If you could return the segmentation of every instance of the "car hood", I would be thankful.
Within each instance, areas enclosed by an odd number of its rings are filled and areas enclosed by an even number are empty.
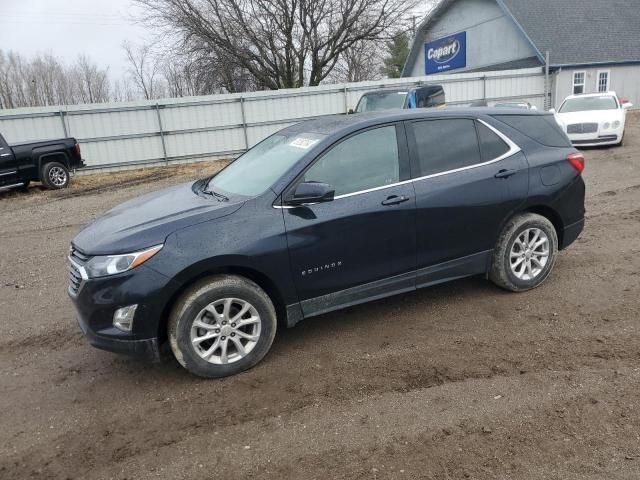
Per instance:
[[[99,217],[80,232],[72,242],[75,246],[87,254],[94,255],[129,253],[163,243],[168,235],[180,229],[231,214],[241,207],[245,201],[218,201],[214,198],[201,197],[192,191],[192,182],[190,182],[140,196],[117,206]]]
[[[566,124],[585,123],[593,123],[612,122],[617,120],[621,121],[623,117],[621,110],[601,110],[599,111],[588,111],[565,113],[557,113],[558,117]]]

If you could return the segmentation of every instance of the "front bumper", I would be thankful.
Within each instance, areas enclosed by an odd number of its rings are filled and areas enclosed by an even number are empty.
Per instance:
[[[78,316],[77,318],[80,328],[92,346],[96,348],[112,352],[146,357],[156,361],[160,361],[160,351],[157,337],[135,340],[128,337],[121,332],[114,328],[109,332],[102,332],[99,334],[93,331],[82,317]]]
[[[143,265],[133,270],[111,277],[83,280],[76,294],[71,287],[68,292],[77,313],[77,319],[80,327],[92,346],[113,352],[143,355],[159,359],[159,334],[162,324],[164,310],[173,292],[171,280]],[[116,310],[132,304],[138,305],[134,318],[131,332],[122,331],[113,326],[113,316]]]
[[[613,145],[618,144],[622,139],[623,131],[608,130],[603,132],[590,134],[568,134],[568,136],[573,145],[577,147],[585,147],[596,146]]]

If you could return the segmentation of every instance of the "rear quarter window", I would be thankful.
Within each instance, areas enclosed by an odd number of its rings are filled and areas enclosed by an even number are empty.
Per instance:
[[[521,133],[530,138],[543,145],[553,147],[572,147],[568,138],[557,123],[553,115],[492,115],[493,118],[517,130]]]

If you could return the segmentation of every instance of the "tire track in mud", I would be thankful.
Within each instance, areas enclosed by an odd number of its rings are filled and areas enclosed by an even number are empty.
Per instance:
[[[518,441],[523,452],[535,446],[533,441],[542,429],[572,436],[572,426],[588,422],[575,410],[592,408],[601,394],[595,382],[585,392],[580,383],[589,375],[618,378],[618,382],[627,381],[632,370],[621,366],[620,370],[554,371],[531,372],[526,375],[495,375],[491,377],[444,383],[434,388],[416,388],[402,392],[380,392],[330,403],[320,402],[296,403],[295,407],[284,410],[271,410],[265,415],[246,415],[233,422],[211,422],[208,417],[182,424],[172,423],[172,428],[153,432],[144,431],[144,419],[137,418],[126,425],[103,425],[93,433],[101,440],[94,445],[87,445],[77,436],[68,434],[55,440],[56,450],[52,456],[40,460],[45,467],[36,475],[27,466],[29,457],[13,458],[4,466],[6,472],[19,479],[30,474],[35,477],[50,478],[76,474],[85,479],[91,471],[127,471],[123,466],[130,462],[161,455],[178,455],[182,448],[202,450],[213,433],[222,446],[207,451],[206,461],[214,464],[220,477],[224,473],[232,478],[242,478],[238,471],[247,474],[247,465],[236,463],[228,447],[242,451],[239,433],[247,430],[260,431],[250,442],[264,445],[264,437],[276,436],[278,447],[285,447],[301,435],[310,441],[313,437],[323,453],[297,455],[287,467],[283,468],[254,461],[252,467],[274,467],[271,478],[297,477],[309,467],[321,478],[353,478],[345,474],[351,469],[339,470],[345,476],[329,474],[346,460],[362,454],[363,465],[370,463],[379,467],[381,455],[391,462],[398,447],[432,448],[449,437],[457,444],[461,441],[490,450],[489,435],[500,431],[514,414],[527,410],[525,426],[509,433],[508,445]],[[396,439],[387,440],[387,449],[376,449],[366,453],[361,450],[375,446],[377,441],[350,442],[344,440],[345,435],[359,437],[341,424],[354,424],[353,429],[374,433],[376,422],[387,424],[385,429],[395,430]],[[452,417],[448,414],[459,400],[454,400],[445,406],[443,402],[452,393],[467,389],[462,384],[475,385],[472,390],[494,405],[462,409]],[[344,432],[335,436],[337,443],[347,442],[349,448],[341,448],[337,457],[330,455],[332,442],[313,428],[332,434],[338,429]],[[403,412],[416,411],[416,420],[405,426],[406,430],[394,427],[394,416],[406,424]],[[83,458],[83,468],[74,471],[70,468],[74,459],[67,456],[66,451]],[[135,430],[135,448],[129,447],[127,431]],[[370,404],[373,412],[357,413],[360,404]],[[556,386],[540,390],[540,383],[549,383],[550,378],[556,381]],[[570,391],[568,395],[548,397],[557,389]],[[511,406],[497,403],[503,398],[511,397]],[[281,461],[289,448],[278,448]],[[199,406],[202,411],[213,403],[210,398],[208,403]],[[419,404],[430,406],[429,410],[417,409]],[[616,412],[625,408],[616,404]],[[159,415],[162,411],[152,411],[148,413]],[[430,401],[416,400],[426,396]],[[624,398],[616,391],[617,400]],[[631,385],[640,383],[636,377]],[[418,429],[410,424],[421,424]],[[324,458],[323,466],[317,463]],[[226,411],[218,415],[224,418]]]
[[[234,392],[234,379],[213,387],[213,392],[205,390],[180,401],[167,402],[163,400],[150,403],[143,416],[118,414],[116,405],[102,405],[114,408],[113,414],[98,419],[78,436],[73,430],[47,441],[47,445],[57,445],[55,450],[39,444],[11,460],[8,469],[16,479],[28,473],[17,468],[28,463],[28,459],[40,452],[51,469],[44,477],[70,474],[72,470],[60,452],[73,452],[83,458],[87,469],[102,468],[184,441],[208,436],[213,432],[253,422],[262,422],[274,417],[295,415],[304,409],[319,405],[343,404],[362,398],[393,393],[404,394],[464,382],[544,373],[550,371],[572,371],[579,368],[606,369],[610,360],[614,358],[619,368],[631,368],[639,363],[640,353],[636,347],[640,342],[640,335],[633,335],[623,339],[582,338],[562,337],[547,340],[511,341],[501,345],[502,354],[496,359],[494,347],[486,342],[461,345],[460,350],[450,349],[444,352],[429,348],[411,353],[382,355],[358,363],[348,362],[332,370],[331,378],[348,378],[348,382],[323,388],[319,385],[301,386],[292,379],[283,379],[280,383],[282,390],[291,394],[292,401],[278,405],[279,391],[271,389],[263,396],[259,391],[266,381],[262,377],[270,372],[251,372],[251,383],[257,395],[249,400]],[[149,424],[144,420],[148,416],[167,419],[172,427],[167,430],[165,422]],[[99,440],[96,445],[87,445],[83,438],[87,433]],[[127,448],[130,437],[123,432],[133,432],[136,448]],[[83,379],[81,373],[69,376],[72,382]],[[473,358],[464,358],[463,351],[474,351]],[[307,378],[314,376],[314,372],[299,372]],[[225,398],[224,405],[217,404],[215,398]],[[280,370],[282,365],[271,365],[273,369]],[[423,362],[427,355],[435,360]],[[270,405],[266,411],[262,405]]]

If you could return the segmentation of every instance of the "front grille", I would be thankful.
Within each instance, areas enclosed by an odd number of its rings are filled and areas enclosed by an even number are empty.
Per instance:
[[[568,125],[567,129],[567,133],[572,134],[579,134],[594,133],[598,131],[598,123],[582,123],[578,124],[574,124]]]
[[[73,245],[71,245],[69,255],[68,269],[69,271],[69,291],[73,296],[77,295],[82,285],[83,280],[80,270],[89,259],[91,257],[78,249]]]
[[[69,290],[73,295],[77,295],[80,288],[82,282],[82,278],[80,273],[76,266],[73,263],[69,262]]]

